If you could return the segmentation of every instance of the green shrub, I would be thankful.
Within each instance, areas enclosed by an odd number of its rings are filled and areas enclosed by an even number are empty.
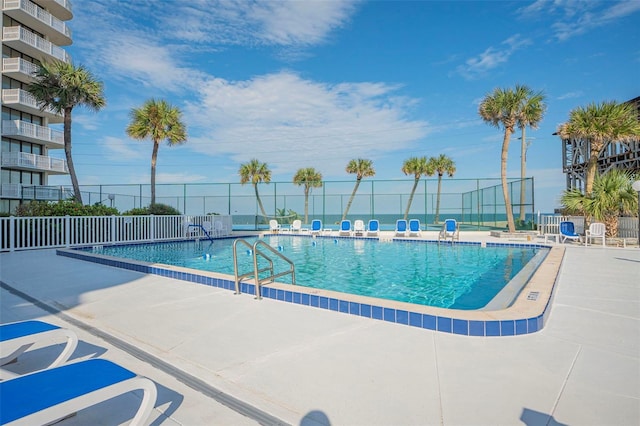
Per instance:
[[[32,201],[28,203],[24,203],[17,207],[15,213],[16,216],[27,217],[50,216],[104,216],[119,215],[117,208],[108,207],[101,204],[89,205],[82,205],[68,200],[55,202],[37,201]]]
[[[180,211],[170,206],[163,204],[156,203],[147,207],[139,208],[135,208],[125,212],[123,212],[123,215],[148,215],[152,214],[155,215],[181,215]]]

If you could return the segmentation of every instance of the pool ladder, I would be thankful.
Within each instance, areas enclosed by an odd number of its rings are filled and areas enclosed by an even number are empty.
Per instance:
[[[254,276],[256,284],[256,299],[262,299],[260,289],[263,282],[274,282],[276,278],[291,274],[292,280],[292,284],[295,285],[295,267],[292,261],[262,240],[258,240],[252,245],[244,239],[236,239],[233,244],[234,275],[235,277],[235,294],[240,294],[240,280]],[[253,271],[243,274],[239,274],[238,267],[237,246],[239,243],[248,247],[253,257]],[[274,274],[273,260],[263,249],[263,248],[280,258],[289,264],[289,270]],[[258,255],[266,259],[269,265],[262,269],[258,269]],[[260,279],[259,274],[267,271],[270,273],[267,277]]]

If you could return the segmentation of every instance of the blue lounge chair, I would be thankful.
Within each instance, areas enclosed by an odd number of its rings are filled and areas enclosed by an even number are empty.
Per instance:
[[[403,237],[407,235],[407,221],[403,219],[399,219],[396,223],[395,235],[397,236],[401,236]]]
[[[421,225],[419,220],[417,219],[410,219],[409,222],[409,227],[408,236],[417,236],[417,237],[421,236]]]
[[[453,243],[454,240],[459,240],[459,227],[455,219],[446,219],[443,224],[442,228],[439,233],[438,237],[438,241],[442,240],[446,241],[449,237]]]
[[[322,221],[317,219],[313,220],[312,220],[310,232],[313,235],[318,235],[322,233],[323,231],[322,225]]]
[[[564,221],[560,223],[560,234],[563,244],[567,239],[572,240],[577,240],[579,243],[581,237],[575,231],[575,227],[573,222],[568,221]]]
[[[367,236],[379,236],[379,221],[376,219],[372,219],[368,221],[367,232]]]
[[[140,407],[131,422],[132,426],[145,424],[155,405],[157,394],[156,385],[150,380],[140,376],[112,362],[102,359],[90,359],[28,374],[0,382],[0,424],[23,425],[49,424],[66,417],[76,412],[120,395],[141,389],[144,393]]]
[[[62,340],[66,340],[66,344],[60,355],[49,365],[45,368],[50,368],[58,366],[66,362],[74,352],[78,342],[78,338],[73,331],[40,321],[30,320],[4,324],[0,325],[0,366],[10,363],[28,349],[34,344],[40,342],[49,342],[58,343]],[[6,378],[14,375],[2,369],[0,376]]]
[[[340,225],[339,234],[341,236],[347,236],[351,235],[351,221],[349,220],[342,220]]]

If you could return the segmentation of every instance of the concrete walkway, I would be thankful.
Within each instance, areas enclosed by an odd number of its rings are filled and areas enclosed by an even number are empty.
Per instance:
[[[524,336],[481,338],[453,335],[270,300],[257,301],[248,295],[234,295],[230,291],[59,257],[52,250],[0,253],[1,308],[0,323],[38,318],[77,330],[81,341],[73,359],[98,356],[111,359],[157,382],[160,392],[152,424],[203,425],[207,424],[378,425],[640,425],[640,250],[576,246],[568,245],[549,321],[542,331]],[[60,424],[118,424],[132,417],[137,396],[131,394],[86,410]],[[31,352],[11,367],[17,371],[34,368],[43,356],[51,356],[52,347]]]

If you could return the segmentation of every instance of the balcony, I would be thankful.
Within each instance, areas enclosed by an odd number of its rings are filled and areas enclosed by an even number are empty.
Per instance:
[[[62,113],[57,113],[53,108],[47,108],[41,110],[34,96],[30,93],[21,89],[2,89],[2,105],[24,112],[48,118],[50,123],[60,123],[64,122]]]
[[[29,0],[3,0],[3,13],[31,28],[35,31],[46,35],[48,40],[59,46],[65,46],[72,44],[71,31],[62,20],[57,18],[47,11]]]
[[[2,58],[2,74],[26,84],[34,82],[34,76],[38,69],[38,65],[20,58]]]
[[[68,199],[74,195],[72,191],[63,187],[45,186],[38,185],[32,186],[23,186],[20,184],[0,184],[0,198],[22,199],[29,200],[37,200],[56,201]]]
[[[32,0],[37,4],[49,11],[52,14],[63,21],[67,21],[73,18],[72,7],[72,3],[68,0]]]
[[[24,170],[48,172],[50,174],[68,174],[68,169],[66,161],[62,159],[55,158],[23,152],[3,152],[1,156],[0,165],[5,168]]]
[[[6,136],[18,140],[41,144],[50,149],[60,149],[64,148],[64,132],[20,120],[2,120],[2,136]]]
[[[15,26],[11,27],[3,27],[2,40],[3,44],[37,59],[41,61],[49,61],[53,58],[67,63],[71,62],[71,58],[65,50],[24,28],[20,26]]]

